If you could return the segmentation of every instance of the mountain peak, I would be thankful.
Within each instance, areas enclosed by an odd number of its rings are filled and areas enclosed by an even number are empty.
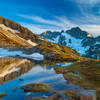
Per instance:
[[[83,31],[79,28],[81,27],[74,27],[70,30],[76,30]]]
[[[65,32],[71,35],[71,36],[79,39],[82,39],[87,37],[87,32],[82,30],[78,27],[74,27],[76,28],[73,28],[69,30],[68,30]]]

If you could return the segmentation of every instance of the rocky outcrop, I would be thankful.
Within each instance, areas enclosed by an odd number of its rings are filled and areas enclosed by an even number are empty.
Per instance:
[[[51,88],[49,84],[39,83],[29,83],[31,84],[27,84],[22,87],[25,92],[48,92],[52,89]]]
[[[98,59],[96,58],[100,59],[100,48],[99,50],[100,46],[100,36],[96,37],[96,38],[94,37],[89,33],[80,29],[79,27],[77,27],[70,29],[70,30],[58,32],[53,32],[49,31],[45,32],[40,35],[41,37],[48,40],[49,41],[54,42],[52,43],[57,43],[62,45],[67,46],[75,50],[83,56],[86,57],[93,58]]]
[[[38,36],[33,33],[27,28],[26,28],[15,22],[2,17],[0,17],[0,45],[13,46],[27,47],[31,47],[35,44],[40,44],[42,41],[42,39]],[[16,39],[20,39],[17,41],[16,43]],[[2,34],[4,33],[8,35],[6,35]],[[15,38],[13,39],[15,40],[12,40],[13,38],[14,36]],[[21,42],[19,44],[18,41],[19,41]],[[11,30],[13,31],[15,32],[11,32]],[[12,36],[8,36],[10,35],[14,35]],[[2,29],[3,26],[4,29]],[[9,29],[8,30],[8,31],[5,30]],[[17,36],[16,38],[15,35],[16,36]],[[23,40],[21,41],[19,40]],[[8,29],[5,29],[6,28]]]
[[[38,36],[32,33],[29,29],[25,28],[19,24],[15,22],[2,17],[0,17],[0,24],[2,24],[12,29],[17,30],[21,33],[20,34],[16,33],[17,35],[25,39],[31,39],[32,41],[36,41],[37,38],[38,40]]]
[[[72,30],[68,30],[65,32],[71,35],[71,36],[76,38],[81,39],[86,38],[88,34],[86,31],[82,31],[79,27],[75,27],[75,28],[70,29]]]

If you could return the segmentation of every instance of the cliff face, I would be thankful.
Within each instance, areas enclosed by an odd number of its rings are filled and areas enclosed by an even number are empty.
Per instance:
[[[19,40],[22,38],[22,39],[25,39],[26,40],[26,42],[22,40],[22,41],[20,41],[20,43],[18,43],[18,41],[17,42],[15,41],[17,38],[15,37],[15,39],[13,40],[11,38],[9,39],[9,37],[6,35],[6,36],[4,34],[0,34],[0,43],[1,43],[1,45],[4,45],[5,44],[5,45],[14,45],[14,46],[18,46],[18,44],[19,44],[19,46],[24,46],[24,47],[32,47],[32,44],[36,43],[37,42],[40,43],[41,42],[41,39],[39,38],[40,37],[32,33],[31,31],[26,28],[24,28],[24,27],[17,23],[2,17],[0,17],[0,33],[6,33],[7,34],[8,31],[8,34],[13,33],[16,34],[18,38],[20,38]],[[5,31],[5,32],[1,32],[1,31]],[[26,42],[28,42],[27,44]],[[13,35],[13,34],[10,34]],[[26,43],[26,46],[25,43]],[[7,31],[7,30],[9,30]],[[34,42],[32,43],[32,42]],[[22,43],[20,44],[20,43]],[[4,29],[3,28],[4,28]],[[3,30],[2,29],[3,29]],[[6,30],[6,31],[5,30]],[[10,36],[11,37],[11,36]],[[22,44],[23,43],[23,44]],[[31,45],[30,45],[31,44]]]
[[[0,17],[0,45],[5,45],[16,46],[20,45],[19,46],[27,47],[31,47],[35,45],[36,47],[36,42],[40,43],[41,41],[41,39],[39,38],[40,37],[34,34],[29,30],[26,28],[25,28],[19,24],[17,23],[2,17]]]

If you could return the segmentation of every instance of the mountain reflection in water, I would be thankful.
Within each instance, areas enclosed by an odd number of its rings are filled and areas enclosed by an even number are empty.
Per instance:
[[[51,86],[52,90],[58,91],[62,91],[68,89],[73,89],[79,92],[84,94],[88,94],[90,93],[94,95],[95,97],[95,93],[99,94],[98,90],[97,92],[96,89],[97,88],[92,88],[88,89],[84,88],[85,87],[80,84],[75,84],[74,81],[71,81],[65,77],[65,73],[67,75],[68,73],[66,72],[62,73],[58,73],[56,69],[58,62],[56,66],[56,63],[53,63],[49,65],[49,63],[43,62],[38,63],[38,64],[29,60],[20,58],[16,58],[6,57],[8,58],[4,58],[0,59],[0,92],[1,93],[5,92],[9,96],[4,97],[3,100],[25,100],[27,93],[22,90],[21,87],[26,84],[31,83],[38,83],[42,82],[43,83],[52,84]],[[41,93],[33,93],[33,97],[36,97],[46,95],[48,96],[53,95],[53,92],[43,93],[43,92]],[[87,88],[91,83],[92,82],[88,80],[90,82],[88,85],[87,83]],[[83,83],[88,82],[84,80]],[[96,87],[99,88],[99,85]],[[16,91],[13,90],[16,88]],[[64,67],[63,65],[62,69]],[[67,65],[66,63],[65,65]]]

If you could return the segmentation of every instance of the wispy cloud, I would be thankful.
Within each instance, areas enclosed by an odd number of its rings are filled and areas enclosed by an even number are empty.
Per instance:
[[[80,28],[90,33],[95,37],[98,37],[96,36],[100,35],[100,25],[83,25],[81,26],[80,27]]]
[[[76,26],[74,23],[70,22],[67,18],[63,16],[64,17],[60,16],[62,17],[56,17],[55,16],[56,20],[51,20],[45,19],[41,17],[37,16],[33,16],[23,15],[18,15],[24,18],[29,19],[33,21],[38,22],[43,24],[52,25],[57,27],[61,29],[66,29]]]
[[[76,24],[77,22],[78,25],[83,24],[87,24],[91,25],[89,24],[94,25],[100,25],[100,17],[92,14],[89,14],[85,12],[84,15],[84,16],[77,18],[73,18]]]
[[[100,3],[100,1],[98,0],[76,0],[78,3],[83,4],[92,4],[93,5],[97,3]]]
[[[34,23],[34,21],[36,22],[38,22],[38,24],[27,24],[27,23],[20,22],[23,26],[27,27],[32,31],[35,33],[39,34],[45,31],[49,30],[54,31],[58,31],[70,29],[70,28],[78,26],[82,29],[88,32],[94,34],[92,35],[96,36],[100,35],[100,28],[99,21],[100,23],[100,18],[98,17],[94,18],[96,17],[92,15],[88,15],[85,17],[80,17],[80,19],[75,19],[75,21],[73,21],[73,22],[64,16],[55,17],[56,20],[50,20],[42,18],[43,17],[36,16],[20,15],[22,17],[33,21],[33,22]]]
[[[42,32],[49,31],[60,31],[62,30],[57,27],[44,25],[40,25],[30,24],[22,22],[19,22],[21,25],[29,29],[34,33],[37,34],[41,34]]]
[[[30,24],[22,22],[18,22],[23,26],[26,27],[32,31],[33,33],[38,34],[39,34],[48,30],[49,29],[45,29],[39,26],[33,25],[35,24]]]

